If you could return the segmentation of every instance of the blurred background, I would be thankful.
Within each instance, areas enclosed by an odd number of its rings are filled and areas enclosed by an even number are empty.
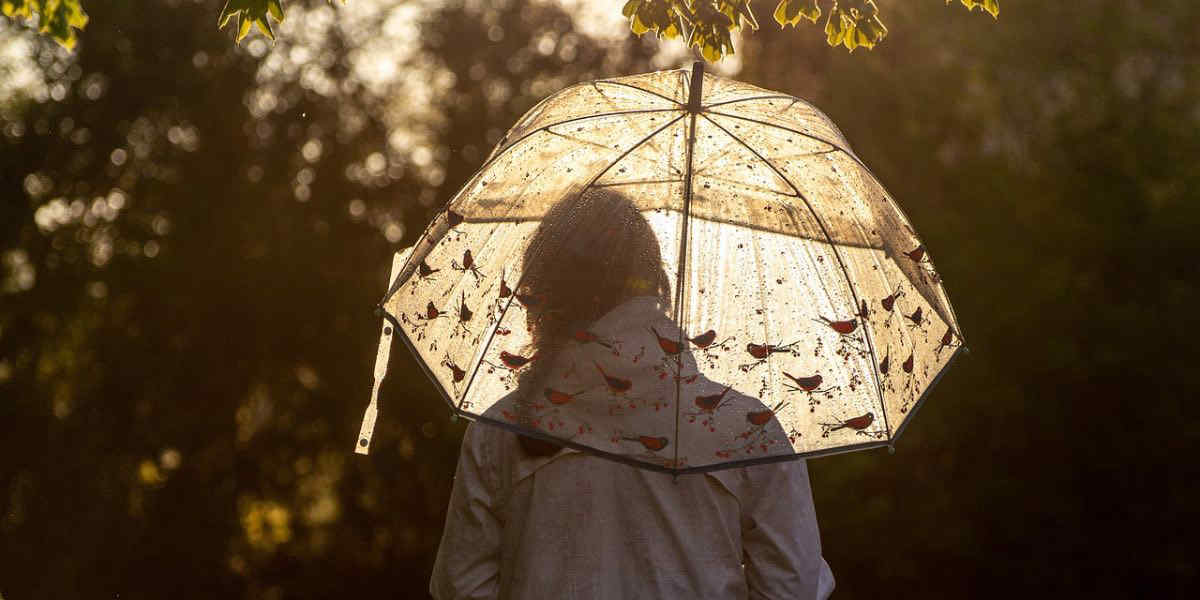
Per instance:
[[[462,433],[408,352],[396,345],[371,456],[351,453],[370,386],[379,322],[371,311],[384,292],[392,252],[410,244],[522,113],[545,96],[576,81],[689,65],[686,49],[632,37],[616,3],[575,0],[292,0],[274,45],[255,34],[238,46],[216,26],[218,0],[87,2],[91,19],[74,54],[0,17],[0,594],[5,598],[424,598]],[[809,99],[828,113],[908,213],[938,263],[971,352],[953,365],[891,455],[878,450],[809,461],[825,553],[838,579],[836,597],[1185,597],[1197,582],[1195,448],[1196,346],[1200,240],[1200,4],[1187,0],[1005,1],[999,20],[927,0],[885,3],[890,36],[872,52],[828,48],[818,25],[780,31],[758,5],[763,29],[739,41],[738,54],[717,68],[726,75]]]

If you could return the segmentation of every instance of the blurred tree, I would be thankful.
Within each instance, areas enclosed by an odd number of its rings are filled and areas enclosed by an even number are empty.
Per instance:
[[[631,29],[638,35],[654,31],[660,38],[673,39],[685,36],[688,46],[697,48],[706,60],[715,62],[734,52],[733,34],[747,27],[756,31],[759,26],[751,8],[752,0],[626,0],[621,13],[630,20]],[[781,27],[794,26],[806,19],[814,23],[824,14],[828,14],[824,28],[827,43],[834,47],[841,45],[850,51],[860,47],[872,48],[886,37],[887,30],[880,18],[875,0],[779,0],[772,15]],[[30,18],[35,14],[41,16],[41,32],[49,35],[70,49],[76,43],[73,28],[83,29],[88,20],[77,0],[4,0],[0,5],[6,15]],[[267,15],[280,23],[285,19],[281,0],[226,0],[218,18],[218,29],[232,22],[236,25],[236,41],[240,42],[255,27],[272,41],[276,37]],[[969,10],[979,7],[997,18],[1000,0],[959,0]]]

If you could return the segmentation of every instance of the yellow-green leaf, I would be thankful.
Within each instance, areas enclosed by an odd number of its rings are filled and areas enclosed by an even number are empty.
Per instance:
[[[268,10],[274,19],[279,23],[283,23],[285,17],[280,0],[268,0]]]
[[[88,24],[88,18],[78,0],[1,0],[0,11],[10,17],[30,20],[37,14],[39,32],[47,35],[68,49],[73,49],[77,41],[76,30],[82,30]]]
[[[268,14],[278,22],[283,22],[284,16],[281,0],[227,0],[218,17],[218,28],[224,28],[232,19],[237,18],[237,28],[236,41],[239,42],[249,33],[252,28],[256,27],[268,38],[274,41],[275,35],[268,19]]]
[[[638,8],[641,3],[641,0],[628,0],[625,4],[622,9],[622,13],[626,18],[630,18],[634,15]]]
[[[645,33],[651,29],[641,21],[640,15],[634,15],[631,24],[631,28],[634,33],[638,35]]]
[[[775,20],[783,27],[789,25],[796,26],[803,18],[815,23],[821,15],[821,10],[816,0],[781,0],[776,8],[774,15]]]
[[[969,10],[973,10],[977,6],[988,13],[994,18],[998,18],[999,6],[999,0],[960,0],[961,4]],[[947,5],[954,0],[946,0]]]

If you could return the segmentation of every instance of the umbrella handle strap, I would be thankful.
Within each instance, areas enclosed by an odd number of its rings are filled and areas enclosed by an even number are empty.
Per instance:
[[[365,455],[369,454],[370,446],[373,435],[378,414],[378,396],[382,383],[386,377],[395,324],[384,311],[374,370],[374,378],[369,403],[364,414],[355,446],[355,453]],[[394,254],[389,280],[390,286],[398,276],[407,259],[412,248]]]

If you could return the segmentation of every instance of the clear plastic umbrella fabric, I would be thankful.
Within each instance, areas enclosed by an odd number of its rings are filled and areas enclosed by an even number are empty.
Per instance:
[[[644,467],[679,473],[891,445],[962,345],[959,327],[929,253],[893,199],[853,152],[833,122],[804,100],[712,75],[695,67],[584,83],[559,91],[530,110],[506,135],[479,171],[424,231],[391,286],[381,306],[455,412],[469,418]],[[384,403],[385,410],[404,411],[399,399]]]

